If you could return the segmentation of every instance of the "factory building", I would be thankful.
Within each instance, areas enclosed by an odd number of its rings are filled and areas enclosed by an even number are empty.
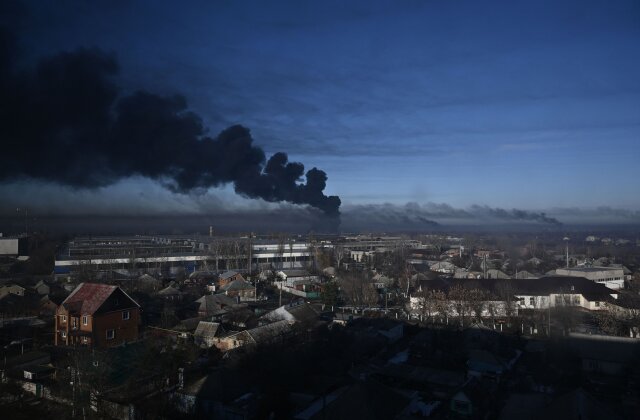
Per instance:
[[[130,237],[108,237],[76,238],[68,243],[62,252],[56,257],[54,273],[59,277],[66,277],[85,270],[100,274],[97,276],[120,275],[126,277],[143,273],[153,273],[171,278],[179,273],[192,273],[198,271],[218,271],[231,269],[243,272],[249,271],[249,260],[252,271],[268,267],[279,268],[297,268],[305,266],[312,258],[312,252],[307,241],[263,239],[253,237],[165,236],[132,236]]]

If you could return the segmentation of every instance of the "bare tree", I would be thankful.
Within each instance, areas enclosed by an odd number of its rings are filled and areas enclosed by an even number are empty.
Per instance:
[[[399,289],[402,291],[405,297],[408,297],[409,293],[409,290],[411,286],[411,277],[412,277],[410,265],[405,264],[402,270],[398,274],[397,281]]]
[[[284,235],[283,234],[279,234],[277,239],[278,241],[277,255],[279,255],[280,269],[284,269],[284,263],[285,245],[286,239]]]
[[[576,325],[576,311],[571,302],[571,295],[562,292],[555,295],[555,305],[552,311],[550,310],[553,314],[553,319],[557,321],[562,326],[564,335]]]
[[[434,292],[434,296],[435,310],[438,315],[444,317],[444,321],[448,324],[448,319],[451,315],[451,305],[449,300],[445,292],[439,290]]]
[[[504,313],[508,324],[511,324],[513,317],[516,315],[517,311],[515,304],[515,294],[516,292],[511,280],[504,280],[496,285],[497,298],[504,303]]]
[[[416,297],[418,298],[418,312],[420,315],[421,320],[425,320],[432,323],[433,318],[439,311],[440,301],[445,300],[444,292],[438,290],[423,288],[421,288]]]
[[[628,335],[635,338],[640,337],[640,309],[636,301],[635,304],[624,307],[619,306],[608,303],[604,303],[603,308],[596,313],[596,320],[601,330],[607,334],[616,335]],[[634,301],[640,300],[640,298],[633,296]]]
[[[457,284],[449,289],[447,296],[457,316],[459,317],[461,325],[464,327],[466,319],[471,315],[470,298],[470,294],[468,289],[459,284]]]
[[[476,318],[476,322],[482,323],[482,319],[483,313],[487,305],[486,301],[487,297],[487,293],[483,290],[478,288],[475,288],[468,291],[468,299],[469,305],[472,315]]]
[[[209,245],[209,253],[214,256],[215,260],[215,269],[217,273],[219,271],[219,267],[220,249],[221,249],[220,242],[217,240],[213,240]]]
[[[339,281],[341,291],[344,293],[346,299],[352,306],[361,308],[364,307],[370,307],[378,302],[379,297],[373,284],[364,272],[354,272],[343,276]]]
[[[342,246],[338,245],[335,245],[333,249],[333,253],[336,265],[336,270],[340,268],[343,258],[344,260],[345,254],[345,250]]]
[[[294,267],[293,249],[294,243],[293,245],[293,240],[290,238],[288,243],[289,255],[290,268],[293,269]]]

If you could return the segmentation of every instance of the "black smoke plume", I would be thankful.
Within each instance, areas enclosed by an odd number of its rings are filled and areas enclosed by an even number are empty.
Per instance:
[[[389,204],[373,204],[351,205],[344,209],[342,222],[344,228],[367,229],[374,227],[381,229],[411,230],[427,230],[435,228],[439,225],[474,224],[533,223],[541,225],[558,227],[563,225],[560,221],[541,212],[534,212],[517,209],[506,209],[477,205],[473,205],[465,209],[455,208],[447,204],[432,203],[420,204],[411,202],[404,205]]]
[[[175,192],[185,193],[202,191],[208,188],[231,183],[238,194],[271,202],[287,202],[313,206],[332,218],[339,218],[340,197],[324,195],[327,178],[326,173],[316,168],[306,171],[301,163],[289,162],[286,153],[276,153],[267,160],[264,151],[254,144],[249,129],[239,125],[232,126],[213,138],[208,136],[199,116],[189,110],[185,99],[180,96],[165,97],[142,91],[124,97],[114,82],[119,69],[115,57],[96,49],[81,49],[41,59],[33,70],[17,70],[11,32],[0,28],[0,134],[3,146],[0,156],[0,181],[24,178],[44,180],[80,188],[94,188],[112,184],[123,178],[139,175],[156,180]]]
[[[469,211],[473,214],[484,217],[507,221],[526,221],[558,226],[562,226],[562,223],[555,218],[547,216],[544,212],[534,212],[517,209],[508,210],[499,208],[493,208],[486,206],[472,205]]]

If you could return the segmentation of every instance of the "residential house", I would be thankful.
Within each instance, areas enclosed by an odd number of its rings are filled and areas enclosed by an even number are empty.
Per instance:
[[[13,294],[14,295],[23,297],[25,294],[25,288],[19,285],[15,284],[10,284],[12,285],[7,285],[0,287],[0,298],[1,298],[9,294]]]
[[[408,396],[402,394],[391,388],[373,381],[359,381],[353,384],[341,387],[325,395],[319,397],[293,416],[295,420],[348,419],[359,418],[363,419],[378,420],[399,418],[408,412],[411,400]]]
[[[23,377],[25,368],[32,366],[49,364],[51,361],[50,353],[41,351],[31,351],[5,360],[0,371],[0,382],[5,382],[7,375],[11,376],[13,374],[17,375],[17,377]]]
[[[532,273],[528,271],[522,270],[524,271],[520,271],[516,272],[515,278],[518,279],[535,279],[541,277],[536,274]]]
[[[502,271],[497,269],[487,269],[486,272],[486,278],[489,279],[507,279],[511,278],[511,277]]]
[[[440,261],[430,265],[430,270],[433,271],[446,274],[453,274],[458,268],[453,263],[446,261]]]
[[[299,323],[312,324],[319,320],[319,312],[316,307],[303,301],[298,301],[294,303],[282,306],[274,310],[267,313],[261,317],[261,320],[272,322],[283,320]]]
[[[234,297],[238,299],[238,301],[256,301],[256,287],[242,278],[242,277],[229,282],[220,287],[220,292],[230,297]]]
[[[622,267],[618,268],[604,267],[573,267],[569,268],[560,268],[555,270],[555,275],[562,276],[570,276],[583,277],[597,283],[602,284],[607,287],[615,290],[624,288],[625,275]]]
[[[610,407],[582,389],[579,388],[560,396],[552,401],[545,407],[538,410],[537,419],[554,420],[574,420],[598,420],[602,419],[613,420],[620,420],[625,417],[618,414]]]
[[[0,319],[4,322],[11,318],[27,316],[34,316],[39,314],[40,304],[40,296],[28,290],[24,289],[25,293],[21,294],[13,293],[7,293],[1,296],[0,297]]]
[[[477,288],[485,291],[489,298],[483,303],[482,317],[505,316],[507,307],[505,298],[509,300],[509,307],[515,302],[514,312],[524,309],[546,309],[561,306],[579,307],[595,311],[603,309],[605,303],[616,303],[619,293],[602,285],[580,277],[546,276],[538,279],[484,279],[471,281],[455,279],[443,279],[429,282],[425,287],[446,292],[455,285],[471,289]],[[424,306],[424,296],[410,296],[410,305],[412,312],[420,311]],[[457,316],[455,305],[449,305],[448,312],[449,316]],[[435,312],[431,310],[431,316],[438,316]],[[418,293],[424,289],[421,283]],[[510,297],[504,296],[505,292],[509,293]]]
[[[157,292],[157,296],[161,298],[166,301],[177,302],[182,300],[184,294],[172,283],[166,287],[162,289]]]
[[[218,287],[222,287],[231,282],[235,280],[244,280],[243,276],[239,273],[235,271],[230,270],[223,273],[218,276]]]
[[[480,377],[484,375],[488,375],[492,377],[499,377],[507,370],[505,364],[493,355],[490,351],[478,349],[473,349],[469,351],[469,356],[467,361],[468,373],[471,376]]]
[[[204,317],[209,316],[219,316],[229,312],[237,308],[238,306],[237,300],[229,296],[222,294],[217,294],[215,295],[205,295],[195,301],[198,316]]]
[[[372,278],[371,280],[373,283],[375,288],[378,289],[387,289],[389,288],[393,285],[394,281],[393,279],[381,273],[377,272],[376,272]]]
[[[588,373],[592,373],[601,375],[622,376],[628,373],[630,369],[637,365],[638,360],[640,360],[640,341],[631,338],[574,333],[570,333],[567,340],[570,347],[577,355],[580,359],[583,372]]]
[[[298,282],[319,282],[320,278],[316,275],[311,275],[308,271],[304,270],[279,270],[276,274],[278,278],[285,281],[287,286],[291,287],[295,287]]]
[[[608,288],[601,284],[595,283],[582,277],[547,276],[537,279],[521,279],[510,283],[514,289],[514,294],[518,300],[517,305],[519,309],[546,309],[550,307],[569,306],[580,307],[590,310],[601,310],[606,302],[614,302],[618,296],[618,292]]]
[[[482,278],[482,273],[477,271],[470,271],[464,268],[457,268],[455,272],[453,277],[456,279],[478,279]]]
[[[181,372],[178,388],[172,398],[177,410],[188,415],[192,418],[213,418],[242,420],[255,418],[256,404],[254,396],[250,391],[252,385],[249,378],[226,369],[218,369],[206,375],[198,377],[194,380],[188,380],[189,373]]]
[[[285,320],[281,320],[265,325],[242,331],[233,333],[223,337],[219,337],[215,339],[215,346],[222,351],[226,351],[245,346],[252,346],[278,343],[283,341],[293,332],[292,328],[293,322]]]
[[[204,321],[200,321],[194,333],[194,342],[202,347],[206,347],[208,348],[214,346],[215,342],[215,338],[224,334],[224,329],[220,323]]]
[[[140,317],[140,306],[118,286],[94,283],[80,283],[76,288],[62,303],[57,309],[55,317],[55,332],[54,339],[55,345],[61,345],[70,346],[81,345],[93,347],[111,347],[138,340]]]
[[[394,343],[398,341],[403,337],[404,331],[404,323],[387,318],[371,318],[359,317],[361,318],[354,319],[351,325],[351,330],[357,331],[358,330],[369,333],[375,336],[383,337],[387,342]]]
[[[148,274],[143,274],[138,278],[137,282],[137,286],[138,290],[143,291],[147,293],[151,293],[156,292],[162,288],[162,281]]]
[[[40,295],[48,295],[51,291],[49,285],[42,280],[39,280],[32,288],[34,291]]]
[[[491,400],[494,396],[493,392],[495,385],[484,381],[473,379],[466,382],[464,386],[452,396],[450,403],[450,410],[453,415],[457,417],[485,418],[487,409]]]

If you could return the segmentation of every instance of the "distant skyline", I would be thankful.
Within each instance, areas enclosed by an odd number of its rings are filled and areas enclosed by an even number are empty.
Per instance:
[[[80,47],[98,48],[116,55],[120,68],[117,83],[125,93],[141,88],[162,94],[182,93],[213,135],[233,124],[245,125],[268,155],[282,150],[309,168],[316,166],[328,173],[326,193],[340,196],[344,207],[369,204],[444,203],[460,209],[476,205],[533,210],[604,207],[640,210],[640,47],[640,3],[633,1],[417,1],[319,2],[204,2],[110,2],[38,1],[26,2],[17,25],[22,49],[21,64],[28,67],[37,58]],[[149,188],[147,180],[133,179],[102,190],[76,194],[105,202],[117,199],[139,209],[179,201],[188,207],[202,199],[182,198],[161,188]],[[52,199],[51,208],[63,208],[73,191],[40,184],[28,188]],[[229,188],[210,189],[207,202],[247,204],[243,198],[233,199]],[[0,191],[12,203],[30,202],[20,184],[3,184]],[[140,200],[145,193],[154,200]]]

